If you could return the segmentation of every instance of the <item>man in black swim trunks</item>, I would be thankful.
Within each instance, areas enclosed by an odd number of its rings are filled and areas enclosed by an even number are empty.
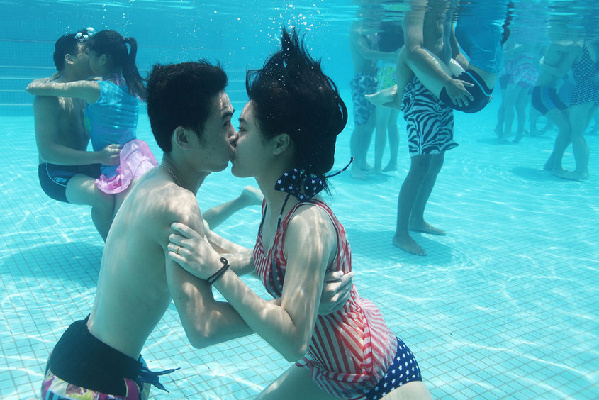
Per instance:
[[[33,103],[35,126],[35,136],[39,154],[38,173],[41,187],[48,196],[56,200],[68,203],[90,205],[93,223],[101,236],[105,240],[114,217],[114,195],[105,194],[97,188],[94,182],[100,175],[100,164],[115,165],[119,163],[119,145],[110,145],[98,152],[86,151],[89,139],[84,127],[83,115],[84,101],[76,99],[44,96],[35,96]],[[86,40],[93,33],[93,29],[89,28],[76,33],[64,35],[57,40],[53,57],[58,72],[48,79],[64,82],[68,82],[90,78],[92,74],[89,64]]]

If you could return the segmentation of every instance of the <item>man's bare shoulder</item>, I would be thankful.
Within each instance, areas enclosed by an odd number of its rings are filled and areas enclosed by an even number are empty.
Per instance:
[[[146,174],[143,179],[138,182],[136,187],[127,197],[126,202],[123,206],[131,207],[131,211],[135,210],[136,213],[141,214],[146,221],[153,224],[161,226],[166,226],[170,228],[170,224],[177,221],[192,225],[196,225],[201,222],[201,215],[197,200],[194,194],[190,191],[181,187],[169,180],[164,178],[158,167]]]

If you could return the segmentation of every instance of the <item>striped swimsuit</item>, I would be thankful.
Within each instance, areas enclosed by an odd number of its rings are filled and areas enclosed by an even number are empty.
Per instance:
[[[374,304],[367,300],[359,297],[354,285],[351,291],[351,296],[342,310],[326,315],[319,315],[316,321],[313,335],[306,354],[296,365],[310,370],[312,378],[321,389],[330,394],[345,399],[377,399],[389,391],[408,382],[421,380],[418,364],[409,349],[387,327],[380,312]],[[283,248],[286,229],[294,212],[301,206],[310,204],[322,208],[329,216],[337,232],[337,256],[327,270],[348,272],[352,271],[351,260],[351,250],[343,227],[326,204],[316,199],[306,202],[301,202],[294,206],[283,220],[275,236],[273,246],[265,253],[260,229],[254,251],[254,261],[257,273],[269,293],[276,298],[281,296],[285,277],[286,261]],[[389,377],[392,364],[395,376]],[[263,216],[266,210],[263,204]]]

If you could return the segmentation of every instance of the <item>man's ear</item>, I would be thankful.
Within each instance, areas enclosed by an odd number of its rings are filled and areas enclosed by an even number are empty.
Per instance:
[[[173,143],[179,147],[184,148],[190,147],[189,146],[190,142],[189,137],[188,135],[194,133],[190,130],[188,130],[180,126],[175,129],[173,137]]]
[[[74,62],[74,56],[70,54],[65,54],[65,58],[64,56],[65,62],[67,64],[73,64]]]
[[[275,147],[274,148],[274,154],[277,155],[281,154],[291,146],[291,139],[289,134],[284,133],[277,135],[274,139],[273,138]]]

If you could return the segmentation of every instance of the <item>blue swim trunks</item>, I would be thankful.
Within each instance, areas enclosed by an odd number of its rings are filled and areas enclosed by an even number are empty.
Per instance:
[[[356,74],[350,83],[350,85],[352,92],[354,123],[356,125],[363,125],[367,123],[375,111],[375,106],[364,96],[367,94],[372,94],[376,92],[377,88],[377,82],[374,76],[361,73],[363,74]]]

